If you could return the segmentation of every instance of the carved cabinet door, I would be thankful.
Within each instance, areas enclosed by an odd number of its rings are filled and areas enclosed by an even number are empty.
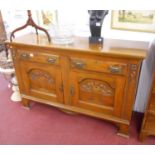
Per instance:
[[[123,100],[125,83],[125,77],[123,76],[109,74],[89,72],[81,72],[75,71],[77,72],[72,71],[70,74],[70,103],[74,106],[78,107],[95,112],[98,112],[110,115],[120,116],[121,114],[121,108],[123,104]]]
[[[16,68],[18,68],[17,75],[21,92],[23,94],[33,96],[42,99],[44,99],[55,102],[63,103],[63,93],[61,72],[60,67],[55,65],[43,63],[39,63],[30,61],[25,61],[23,60],[19,61]]]

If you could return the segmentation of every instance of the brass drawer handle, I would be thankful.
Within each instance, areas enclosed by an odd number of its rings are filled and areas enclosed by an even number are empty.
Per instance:
[[[76,68],[81,69],[85,67],[86,65],[84,62],[80,61],[73,61],[73,64]]]
[[[109,66],[109,69],[111,73],[121,73],[122,71],[122,67],[115,65],[111,65],[113,66]]]
[[[29,59],[30,57],[31,56],[27,53],[22,53],[20,56],[21,59]]]
[[[50,57],[47,59],[47,62],[51,64],[55,64],[57,59],[58,58]]]

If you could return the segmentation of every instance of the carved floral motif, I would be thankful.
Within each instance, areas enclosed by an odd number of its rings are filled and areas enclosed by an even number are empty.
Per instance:
[[[105,96],[112,96],[114,95],[114,91],[112,87],[106,82],[98,80],[87,79],[87,80],[82,81],[80,84],[80,89],[83,91],[91,93],[97,93],[101,94]]]
[[[36,80],[40,78],[44,78],[49,84],[54,83],[54,80],[52,76],[51,78],[51,74],[50,76],[47,72],[40,70],[34,69],[36,70],[31,70],[29,74],[29,75],[32,80]]]

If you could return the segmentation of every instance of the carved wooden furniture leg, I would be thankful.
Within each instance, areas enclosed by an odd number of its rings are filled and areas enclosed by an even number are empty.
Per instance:
[[[30,107],[29,100],[24,98],[22,98],[22,101],[21,101],[24,108],[29,109],[30,109]]]
[[[141,131],[140,135],[139,136],[140,141],[142,141],[142,143],[145,139],[147,135],[145,131]]]
[[[121,124],[120,125],[119,130],[117,134],[117,135],[127,138],[129,138],[129,125]]]

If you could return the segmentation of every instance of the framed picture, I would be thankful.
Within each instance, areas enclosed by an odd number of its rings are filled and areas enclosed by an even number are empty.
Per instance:
[[[56,23],[58,19],[57,20],[58,16],[58,12],[55,10],[49,10],[51,11],[45,10],[40,10],[42,11],[37,11],[38,24],[42,27],[46,28],[48,30],[50,28],[51,24],[52,24]]]
[[[135,31],[148,32],[155,33],[155,10],[119,10],[115,11],[112,11],[112,13],[111,28],[114,29],[124,30]]]

